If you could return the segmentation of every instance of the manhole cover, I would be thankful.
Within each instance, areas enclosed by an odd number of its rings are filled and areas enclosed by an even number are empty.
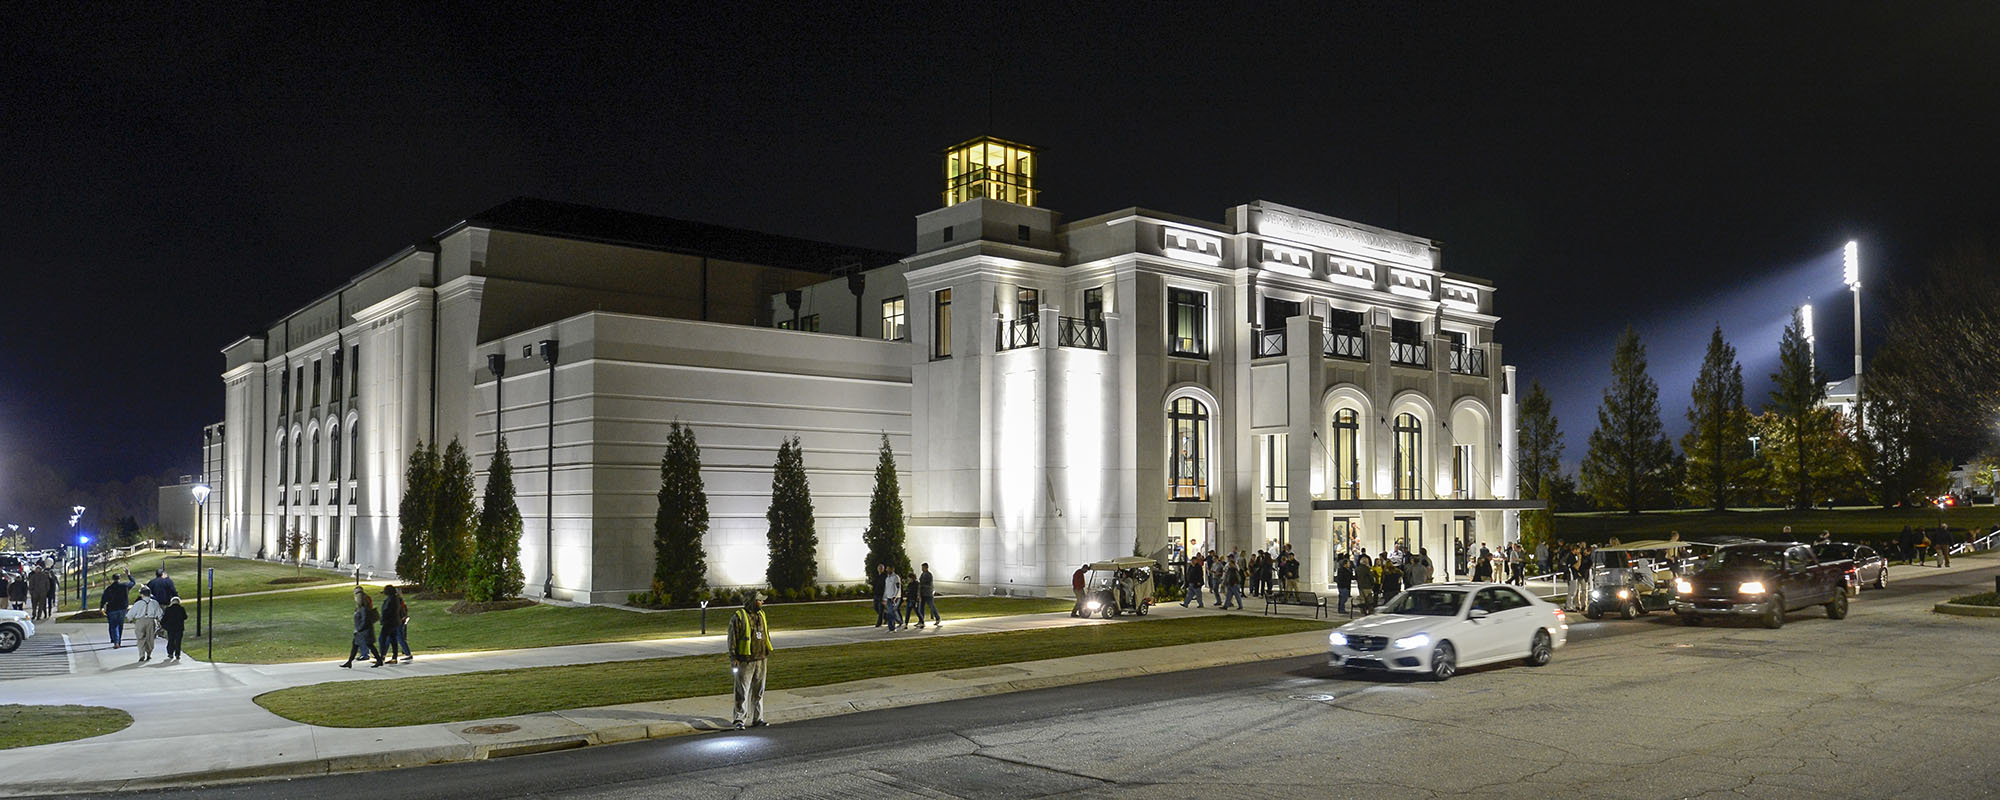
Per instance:
[[[1297,701],[1322,702],[1329,702],[1335,699],[1334,695],[1326,694],[1295,694],[1289,696],[1289,699]]]
[[[492,724],[488,725],[477,725],[464,728],[462,732],[468,734],[491,735],[510,733],[520,730],[520,726],[512,724]]]

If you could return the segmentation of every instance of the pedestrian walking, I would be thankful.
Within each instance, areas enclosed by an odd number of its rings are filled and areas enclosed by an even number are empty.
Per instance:
[[[1936,549],[1938,557],[1938,568],[1949,567],[1951,550],[1955,545],[1955,536],[1948,527],[1941,527],[1939,536],[1936,542]]]
[[[886,617],[887,624],[890,632],[897,630],[901,621],[901,577],[892,570],[886,570],[883,585],[883,603],[887,612]]]
[[[1088,569],[1088,564],[1079,567],[1072,575],[1072,586],[1075,599],[1075,603],[1072,612],[1072,617],[1080,617],[1085,616],[1083,606]]]
[[[158,602],[153,599],[150,587],[140,587],[138,600],[130,605],[126,615],[126,620],[134,625],[136,641],[140,654],[138,661],[143,662],[151,660],[155,645],[155,640],[159,633],[159,624],[162,614],[162,609]]]
[[[1491,582],[1493,578],[1493,556],[1490,550],[1481,542],[1473,569],[1473,581],[1478,582]]]
[[[129,585],[123,581],[122,576],[113,575],[111,583],[103,589],[98,607],[104,614],[109,628],[109,636],[113,649],[121,647],[126,613],[129,603]]]
[[[1208,589],[1213,596],[1214,601],[1219,607],[1222,603],[1223,563],[1216,551],[1209,550],[1206,559],[1206,574]]]
[[[1422,583],[1413,585],[1426,585],[1433,582],[1434,570],[1434,563],[1428,553],[1427,548],[1420,548],[1415,558],[1415,566],[1410,576],[1411,581],[1421,578]]]
[[[407,640],[408,606],[399,589],[394,585],[385,585],[382,589],[382,601],[380,615],[380,630],[377,648],[378,654],[378,663],[397,663],[399,649],[404,663],[411,662],[412,658]]]
[[[1354,563],[1354,572],[1357,594],[1357,604],[1362,614],[1372,613],[1377,582],[1373,562],[1364,552]]]
[[[1280,574],[1284,590],[1290,592],[1296,592],[1300,575],[1300,563],[1296,556],[1288,552],[1284,555]]]
[[[161,619],[161,628],[166,634],[166,663],[178,663],[182,654],[182,644],[188,613],[182,605],[180,597],[171,597],[163,612]]]
[[[888,568],[887,564],[878,564],[874,572],[870,577],[874,607],[877,613],[877,619],[874,627],[881,627],[887,621],[887,612],[883,605],[884,593],[884,585]]]
[[[27,580],[24,575],[13,575],[4,593],[12,610],[26,610],[29,596]]]
[[[1194,603],[1197,608],[1205,607],[1203,596],[1204,578],[1204,559],[1200,554],[1196,554],[1183,566],[1183,576],[1184,598],[1180,605],[1184,608],[1188,607],[1190,601]]]
[[[763,718],[763,697],[766,684],[768,656],[771,650],[768,621],[761,607],[765,597],[761,591],[753,591],[742,608],[732,617],[727,637],[734,683],[734,727],[740,731],[746,727],[746,715],[749,727],[761,727],[767,724]]]
[[[375,646],[375,625],[379,618],[379,613],[365,590],[358,586],[353,591],[356,606],[353,615],[353,633],[351,639],[350,653],[346,661],[338,666],[350,669],[357,655],[366,660],[374,655],[374,666],[381,666],[380,653],[372,653]]]
[[[1400,593],[1403,587],[1403,573],[1401,568],[1392,561],[1385,561],[1381,567],[1381,574],[1379,578],[1380,595],[1385,602]]]
[[[155,601],[164,605],[170,598],[179,597],[175,583],[166,574],[164,567],[156,569],[155,577],[149,581],[146,585]]]
[[[905,577],[902,583],[903,591],[901,624],[908,629],[913,619],[921,624],[921,602],[917,589],[917,578],[914,573]]]
[[[1342,554],[1338,557],[1334,576],[1338,594],[1337,612],[1346,614],[1350,596],[1355,577],[1352,561],[1347,554]]]
[[[934,578],[927,562],[921,564],[921,572],[917,577],[917,590],[920,603],[917,610],[917,628],[924,628],[923,616],[927,609],[933,626],[941,626],[941,619],[935,604]]]
[[[37,620],[49,619],[51,602],[57,593],[53,577],[45,566],[38,566],[27,577],[33,618]]]
[[[1232,553],[1225,568],[1224,578],[1226,595],[1222,608],[1227,610],[1233,602],[1236,609],[1243,610],[1243,594],[1244,572],[1236,560],[1236,555]]]

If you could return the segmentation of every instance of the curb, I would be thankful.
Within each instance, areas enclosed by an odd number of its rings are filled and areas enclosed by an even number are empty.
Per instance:
[[[2000,606],[1990,606],[1959,604],[1946,602],[1937,604],[1933,607],[1933,613],[1970,617],[2000,618]]]
[[[306,759],[228,769],[93,782],[17,783],[0,786],[0,797],[26,797],[222,785],[280,778],[295,778],[485,760],[611,744],[723,731],[682,721],[669,720],[649,723],[616,723],[578,733],[488,743],[414,747],[378,752]],[[862,698],[799,705],[774,716],[777,723],[792,722],[1154,674],[1162,674],[1324,653],[1324,644],[1306,646],[1257,648],[1222,656],[1071,672],[933,690],[887,698]],[[554,710],[531,715],[438,723],[458,727],[531,716],[562,715],[573,712],[632,707],[628,705]],[[1008,665],[1044,663],[1032,661]],[[1249,643],[1258,639],[1234,640]]]

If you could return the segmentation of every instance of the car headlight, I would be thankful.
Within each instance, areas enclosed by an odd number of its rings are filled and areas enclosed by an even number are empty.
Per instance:
[[[1684,594],[1693,594],[1693,589],[1692,584],[1688,581],[1684,579],[1676,579],[1675,586],[1677,593]]]
[[[1604,595],[1602,590],[1591,590],[1591,597],[1596,598],[1600,598]]]
[[[1330,645],[1338,647],[1345,647],[1348,643],[1347,637],[1342,633],[1337,631],[1330,634],[1329,639]]]
[[[1101,606],[1100,601],[1092,600],[1086,603],[1086,609],[1091,610],[1098,610]]]
[[[1739,592],[1746,595],[1751,595],[1762,594],[1766,591],[1764,585],[1758,581],[1749,581],[1741,584],[1739,588]]]
[[[1425,634],[1420,633],[1410,636],[1396,639],[1393,644],[1396,649],[1412,649],[1424,647],[1430,643],[1430,638]]]
[[[1622,589],[1618,591],[1617,595],[1619,599],[1630,599],[1630,591]]]

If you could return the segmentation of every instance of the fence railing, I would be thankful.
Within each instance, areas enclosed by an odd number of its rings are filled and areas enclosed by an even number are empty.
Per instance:
[[[1106,350],[1106,328],[1102,319],[1059,317],[1058,346],[1100,350]]]
[[[1001,320],[1000,324],[996,349],[1002,351],[1035,346],[1039,346],[1039,316],[1010,320]]]
[[[1328,329],[1323,340],[1323,356],[1367,361],[1366,336],[1358,331],[1335,329]]]
[[[1395,364],[1422,367],[1428,366],[1428,346],[1425,342],[1392,339],[1390,346],[1390,363]]]
[[[1256,334],[1253,341],[1253,357],[1259,358],[1266,357],[1282,356],[1286,354],[1287,341],[1285,329],[1281,328],[1273,329],[1254,329]]]
[[[1486,353],[1484,349],[1468,347],[1453,347],[1450,351],[1450,370],[1455,373],[1482,376],[1487,375],[1487,364]]]

